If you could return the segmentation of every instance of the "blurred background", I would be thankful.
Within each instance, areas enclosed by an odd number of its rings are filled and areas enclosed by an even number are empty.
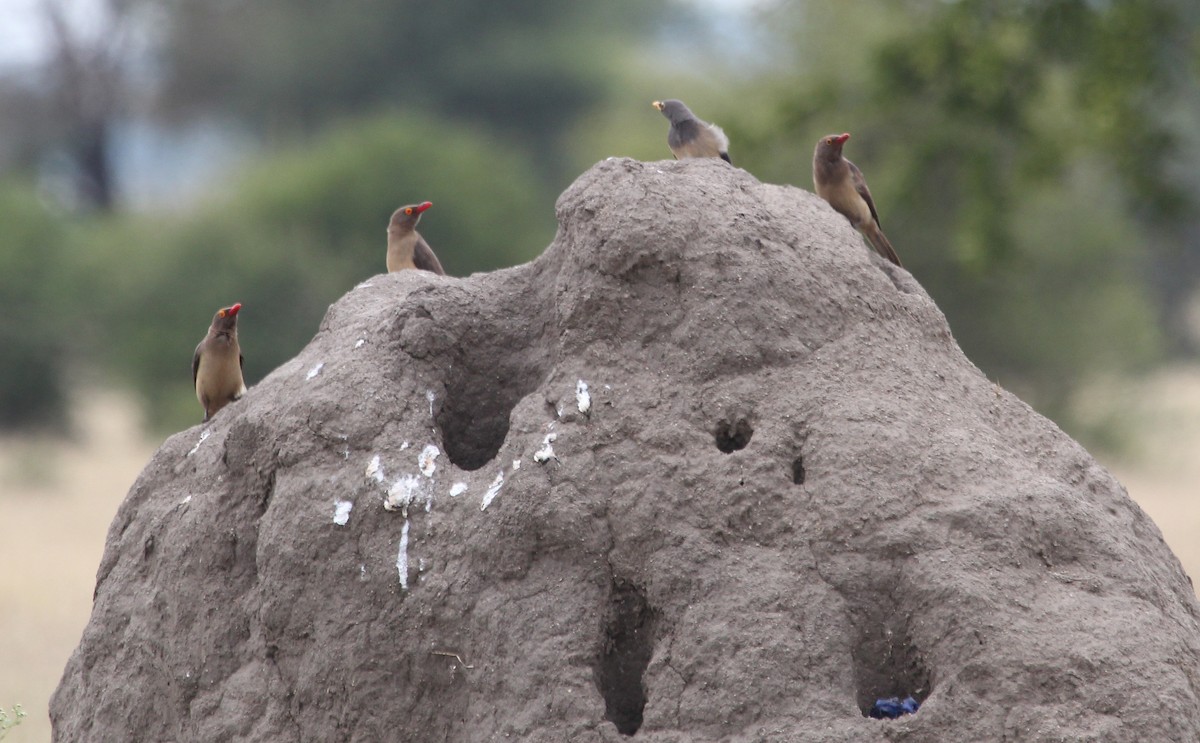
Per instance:
[[[396,205],[431,199],[421,230],[455,276],[517,264],[535,258],[554,237],[554,199],[579,173],[608,156],[667,159],[665,120],[649,106],[655,98],[677,97],[730,134],[732,160],[764,181],[811,188],[811,151],[819,135],[850,130],[847,154],[866,171],[885,229],[908,267],[940,304],[966,354],[991,378],[1049,416],[1108,465],[1158,524],[1193,576],[1200,566],[1200,167],[1200,3],[1189,0],[512,0],[0,0],[0,708],[21,702],[30,714],[7,741],[48,741],[47,700],[86,620],[105,531],[117,505],[159,441],[202,417],[190,384],[189,359],[217,307],[240,301],[248,385],[302,349],[332,301],[383,267],[384,227]]]

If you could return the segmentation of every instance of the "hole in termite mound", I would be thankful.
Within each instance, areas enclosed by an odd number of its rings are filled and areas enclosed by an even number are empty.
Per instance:
[[[652,657],[657,613],[650,607],[642,590],[627,581],[615,579],[612,586],[600,648],[595,668],[595,682],[605,701],[605,718],[612,722],[622,735],[633,736],[641,726],[647,697],[643,681],[643,675]]]

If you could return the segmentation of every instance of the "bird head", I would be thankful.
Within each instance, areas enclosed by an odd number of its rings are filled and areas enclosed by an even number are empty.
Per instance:
[[[689,118],[694,118],[690,110],[682,101],[675,99],[669,99],[664,101],[653,101],[652,106],[658,110],[673,124],[683,121]]]
[[[831,160],[836,160],[841,157],[844,144],[852,136],[848,133],[832,134],[821,138],[818,142],[815,151],[815,157]]]
[[[426,210],[432,206],[432,202],[426,201],[418,204],[412,204],[401,207],[394,212],[389,223],[389,231],[393,229],[412,229],[419,221],[421,214]]]
[[[236,303],[231,306],[219,309],[214,316],[212,322],[212,328],[221,331],[226,331],[236,328],[238,313],[242,307],[242,303]]]

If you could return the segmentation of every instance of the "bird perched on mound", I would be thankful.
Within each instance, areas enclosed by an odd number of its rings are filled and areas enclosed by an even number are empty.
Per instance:
[[[875,205],[862,173],[854,164],[843,156],[843,146],[850,137],[849,132],[838,135],[829,135],[821,138],[816,145],[813,158],[813,177],[816,193],[824,199],[837,211],[847,218],[853,226],[862,233],[878,253],[897,265],[902,265],[894,249],[881,229]]]
[[[244,360],[240,350],[237,333],[237,317],[242,305],[238,302],[230,307],[219,309],[214,316],[206,336],[196,347],[192,362],[193,380],[197,398],[205,410],[204,423],[227,404],[240,398],[246,390],[242,372]]]
[[[408,269],[420,269],[443,275],[445,271],[429,245],[415,229],[423,212],[432,206],[432,202],[426,201],[419,204],[406,205],[396,210],[391,217],[387,230],[387,242],[386,265],[389,273]]]
[[[682,101],[674,99],[652,102],[653,107],[660,111],[671,123],[667,139],[669,148],[677,159],[692,157],[719,157],[727,162],[731,162],[728,152],[729,140],[721,128],[716,125],[699,120]]]

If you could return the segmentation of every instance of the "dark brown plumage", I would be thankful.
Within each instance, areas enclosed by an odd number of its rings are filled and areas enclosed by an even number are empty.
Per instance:
[[[844,144],[850,137],[849,132],[838,135],[828,135],[818,140],[813,157],[813,179],[817,194],[827,201],[833,208],[847,218],[854,227],[861,232],[878,253],[897,265],[902,265],[900,259],[881,228],[876,208],[862,173],[852,162],[845,158],[842,152]]]
[[[222,408],[229,403],[240,398],[246,390],[242,372],[244,360],[240,350],[237,333],[237,316],[242,306],[238,303],[216,311],[206,337],[196,346],[192,362],[193,381],[197,397],[205,412],[205,423]]]
[[[676,159],[691,157],[717,157],[731,163],[728,153],[729,140],[719,126],[698,119],[683,102],[675,99],[669,99],[664,101],[655,101],[651,104],[669,120],[668,145]]]
[[[406,205],[396,210],[391,217],[387,230],[387,244],[386,265],[389,273],[409,269],[420,269],[443,275],[445,271],[431,248],[415,228],[423,212],[433,205],[427,201],[419,204]]]

